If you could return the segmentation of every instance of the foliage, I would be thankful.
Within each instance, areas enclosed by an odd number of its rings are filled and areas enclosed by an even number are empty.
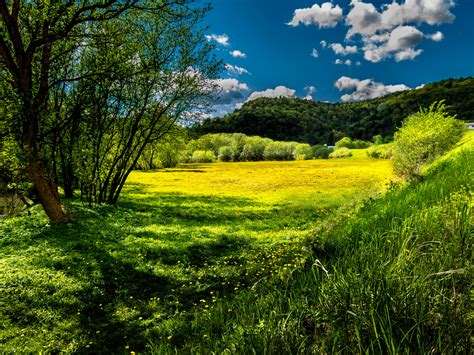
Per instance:
[[[353,154],[350,149],[346,148],[347,147],[343,147],[341,148],[336,149],[331,153],[329,154],[329,158],[347,158],[352,156]]]
[[[394,93],[383,97],[361,102],[339,103],[334,104],[293,98],[262,98],[245,103],[240,109],[221,118],[215,119],[206,119],[203,123],[192,128],[189,133],[198,136],[209,133],[227,133],[240,132],[249,135],[256,135],[280,141],[295,141],[312,144],[327,144],[331,145],[345,136],[350,136],[354,139],[371,140],[374,135],[392,136],[405,117],[418,111],[420,106],[426,107],[442,98],[446,99],[447,112],[463,120],[470,120],[474,115],[474,78],[449,79],[426,85],[420,89]],[[385,139],[383,143],[390,143]]]
[[[333,152],[333,149],[326,146],[324,146],[318,145],[320,146],[316,146],[312,147],[312,156],[317,159],[328,159],[330,154]]]
[[[312,147],[308,144],[297,144],[294,149],[293,152],[293,158],[296,160],[305,160],[312,159],[314,156]]]
[[[353,140],[349,137],[343,137],[343,138],[335,143],[336,149],[342,148],[355,149],[361,149],[368,148],[371,144],[370,142],[361,140]]]
[[[373,137],[372,140],[375,145],[380,145],[384,143],[384,137],[383,139],[382,135],[377,135]]]
[[[293,152],[296,146],[296,143],[286,142],[272,142],[267,144],[263,153],[263,158],[266,160],[278,160],[282,161],[289,160],[293,160],[294,158]]]
[[[403,125],[395,135],[395,141],[393,147],[393,157],[394,169],[397,174],[409,178],[413,178],[419,176],[423,166],[432,162],[434,159],[448,151],[455,143],[459,141],[466,129],[463,123],[447,113],[446,106],[442,100],[441,102],[432,104],[428,109],[421,108],[418,113],[410,116],[404,121]]]
[[[308,235],[311,228],[332,213],[333,209],[345,201],[359,198],[381,188],[384,179],[391,175],[387,161],[366,160],[360,162],[323,160],[283,162],[258,162],[227,164],[187,164],[175,169],[155,171],[134,171],[126,185],[122,199],[117,206],[95,205],[91,208],[76,199],[69,201],[76,220],[67,224],[50,224],[41,209],[34,208],[30,217],[24,214],[0,222],[0,352],[30,353],[87,352],[128,353],[145,351],[150,336],[163,337],[171,349],[185,338],[175,330],[177,322],[188,322],[195,312],[205,314],[222,300],[230,300],[241,291],[251,287],[260,280],[281,272],[287,273],[302,261],[303,253],[299,243]],[[209,323],[200,330],[215,340]],[[188,334],[200,343],[204,340],[201,333]]]
[[[378,144],[380,145],[373,146],[368,148],[366,152],[369,157],[373,158],[390,159],[393,155],[393,150],[392,145],[384,145]]]
[[[216,157],[213,151],[209,150],[197,150],[193,152],[191,159],[192,162],[199,163],[210,163],[216,160]]]
[[[192,121],[190,112],[198,112],[207,108],[206,100],[211,96],[209,79],[215,77],[221,66],[211,54],[213,47],[204,39],[202,21],[208,9],[207,5],[192,5],[185,1],[128,1],[54,3],[47,6],[18,1],[11,4],[0,3],[0,55],[2,63],[0,74],[1,110],[5,111],[3,95],[17,102],[18,114],[1,116],[1,120],[5,121],[22,152],[25,174],[35,186],[41,202],[52,221],[65,221],[69,219],[61,207],[57,183],[63,187],[66,197],[71,197],[75,189],[80,188],[82,197],[91,202],[116,203],[126,180],[146,149],[174,132],[178,121]],[[168,154],[164,165],[175,165],[175,157]]]
[[[219,148],[218,160],[224,162],[230,162],[235,160],[235,153],[233,148],[229,146],[224,146]]]

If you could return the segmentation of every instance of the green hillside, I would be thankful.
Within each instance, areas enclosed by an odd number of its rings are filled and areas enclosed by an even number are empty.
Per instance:
[[[409,115],[419,110],[420,106],[427,107],[432,103],[441,99],[445,99],[451,114],[456,114],[458,119],[467,120],[474,120],[474,78],[449,79],[426,85],[420,89],[396,93],[368,101],[332,104],[332,103],[317,102],[294,98],[279,98],[275,99],[263,98],[245,103],[242,108],[222,118],[205,120],[202,124],[194,127],[190,131],[192,136],[198,136],[209,133],[244,133],[248,135],[258,135],[276,140],[305,142],[312,144],[331,144],[345,136],[363,139],[370,139],[377,134],[392,135],[403,119]]]

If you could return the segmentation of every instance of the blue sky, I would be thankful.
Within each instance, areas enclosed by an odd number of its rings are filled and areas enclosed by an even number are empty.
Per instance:
[[[215,102],[215,116],[221,116],[226,112],[232,111],[246,101],[263,96],[272,97],[276,96],[303,97],[319,101],[352,101],[366,99],[395,91],[404,90],[451,77],[474,76],[474,27],[472,17],[474,13],[474,0],[335,0],[331,2],[324,0],[210,0],[213,9],[206,18],[206,23],[210,26],[207,39],[215,43],[217,54],[227,65],[227,70],[222,73],[222,79],[216,82],[221,89],[220,99]]]

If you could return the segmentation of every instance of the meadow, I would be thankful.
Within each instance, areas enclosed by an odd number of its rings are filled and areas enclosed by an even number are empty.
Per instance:
[[[69,224],[50,224],[41,209],[35,206],[29,217],[26,213],[1,221],[0,229],[0,351],[39,352],[144,351],[151,342],[161,339],[171,349],[179,345],[184,336],[175,330],[176,325],[197,313],[206,314],[218,304],[231,300],[243,290],[251,289],[273,277],[289,274],[306,263],[310,250],[305,241],[341,206],[353,206],[383,190],[392,176],[390,161],[366,158],[362,153],[348,159],[277,162],[185,164],[174,169],[132,172],[118,207],[90,205],[75,199],[66,202],[75,219]]]

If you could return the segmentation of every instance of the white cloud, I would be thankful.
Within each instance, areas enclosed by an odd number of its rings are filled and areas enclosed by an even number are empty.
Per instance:
[[[383,11],[378,11],[376,7],[371,3],[366,3],[360,0],[352,0],[351,3],[352,8],[345,19],[350,28],[347,38],[357,34],[368,36],[375,34],[380,31],[390,30],[398,26],[412,23],[417,24],[426,23],[430,25],[438,25],[451,22],[456,18],[449,10],[456,5],[453,0],[406,0],[401,4],[396,1],[382,7]]]
[[[352,101],[358,101],[371,99],[383,96],[395,92],[409,90],[411,89],[404,84],[392,85],[387,85],[373,81],[372,79],[359,80],[361,79],[347,77],[343,76],[335,82],[335,87],[340,91],[351,90],[352,93],[341,96],[341,100],[345,102]]]
[[[452,22],[456,17],[450,11],[455,5],[454,0],[394,0],[378,8],[370,1],[366,2],[362,0],[351,0],[351,9],[346,17],[345,21],[349,28],[345,39],[351,39],[356,35],[360,35],[364,44],[363,50],[365,59],[372,62],[378,62],[393,57],[396,61],[411,60],[421,54],[422,50],[414,48],[425,38],[438,42],[444,38],[443,34],[439,31],[431,35],[424,35],[418,28],[421,24],[436,25]]]
[[[314,48],[313,48],[311,53],[310,55],[315,58],[318,58],[319,56],[319,55],[318,51]]]
[[[267,89],[263,91],[256,91],[251,94],[247,100],[248,101],[254,100],[261,97],[272,98],[284,97],[291,98],[295,97],[296,91],[296,90],[291,89],[284,86],[278,86],[274,88],[276,89]]]
[[[433,34],[427,36],[427,38],[428,38],[436,42],[442,41],[444,38],[444,34],[442,32],[438,31]]]
[[[345,65],[350,66],[352,65],[352,61],[349,59],[348,59],[344,61],[340,59],[336,59],[334,63],[334,64],[341,65]]]
[[[335,54],[345,56],[349,54],[354,54],[358,52],[358,47],[356,46],[345,46],[345,48],[342,44],[338,43],[333,43],[328,46],[334,51]]]
[[[216,97],[213,102],[214,105],[227,105],[231,104],[236,101],[243,100],[245,95],[244,95],[249,89],[248,85],[239,81],[239,80],[232,78],[226,79],[217,79],[211,80],[211,84],[213,87],[216,94]]]
[[[304,98],[306,100],[313,100],[313,99],[312,95],[316,93],[316,87],[311,85],[304,88],[306,94]]]
[[[321,39],[320,44],[322,47],[322,48],[326,48],[327,44],[328,43],[324,40],[322,40]]]
[[[420,55],[423,51],[422,49],[415,50],[411,48],[407,48],[407,49],[401,51],[395,54],[395,60],[398,62],[406,60],[412,60],[416,57]]]
[[[229,64],[225,64],[225,68],[227,71],[229,75],[236,76],[244,74],[250,74],[250,72],[246,69],[242,67],[236,66]]]
[[[426,84],[422,84],[420,85],[415,88],[415,89],[419,89],[423,88]]]
[[[328,27],[335,27],[340,20],[341,20],[343,16],[343,12],[341,7],[337,5],[333,6],[333,3],[327,2],[321,5],[315,4],[310,8],[306,8],[296,9],[293,16],[292,20],[287,24],[294,27],[295,27],[302,23],[306,25],[317,25],[321,28]]]
[[[422,50],[415,50],[414,47],[421,43],[424,37],[423,33],[413,26],[398,26],[389,33],[382,35],[369,36],[364,38],[365,46],[363,47],[365,59],[372,62],[378,62],[394,55],[396,61],[412,59],[422,53]]]
[[[230,45],[229,41],[229,37],[225,34],[220,35],[212,34],[211,35],[207,35],[205,36],[208,41],[212,41],[213,40],[218,43],[224,46],[228,46]]]
[[[231,57],[238,58],[246,58],[246,53],[243,52],[239,50],[234,50],[229,53],[233,56]]]

